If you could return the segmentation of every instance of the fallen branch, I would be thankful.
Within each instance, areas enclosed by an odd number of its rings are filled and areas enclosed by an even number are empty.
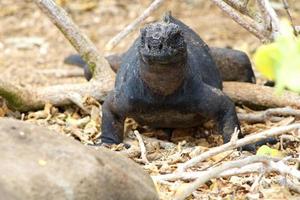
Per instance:
[[[287,187],[291,190],[300,194],[300,184],[296,184],[293,182],[285,178],[285,176],[282,176],[282,178],[278,180],[279,184],[283,185],[283,186]]]
[[[244,159],[239,160],[235,161],[230,161],[222,164],[222,165],[212,168],[208,170],[200,177],[190,184],[187,185],[184,189],[182,188],[175,193],[175,197],[174,199],[178,200],[182,200],[189,196],[190,195],[199,187],[203,184],[210,180],[210,179],[219,177],[221,173],[222,173],[227,170],[235,168],[240,168],[246,165],[252,164],[255,163],[262,163],[262,167],[267,171],[275,171],[281,174],[285,175],[289,175],[295,178],[300,178],[300,172],[296,169],[284,164],[282,161],[274,162],[276,159],[269,157],[253,156],[251,156]]]
[[[247,136],[247,137],[240,139],[233,143],[230,142],[217,147],[212,148],[209,150],[199,155],[180,165],[179,166],[177,170],[179,172],[184,172],[187,168],[191,167],[204,160],[220,153],[240,147],[245,146],[243,145],[254,143],[259,141],[265,139],[277,136],[285,133],[295,129],[299,129],[300,127],[300,123],[296,123],[291,125],[273,128],[272,129],[261,132],[254,135]]]
[[[238,103],[252,107],[260,106],[265,108],[284,107],[288,106],[300,109],[300,96],[296,93],[288,91],[284,91],[281,95],[277,95],[272,87],[257,85],[248,83],[236,82],[223,82],[223,90],[234,102]]]
[[[238,116],[239,120],[242,121],[246,121],[249,123],[254,123],[263,122],[268,120],[273,121],[278,121],[282,120],[282,117],[280,116],[293,116],[299,118],[300,116],[300,110],[295,109],[288,107],[284,107],[286,108],[273,108],[258,112],[243,114],[245,113],[239,113]]]
[[[107,43],[105,48],[109,50],[113,49],[118,43],[130,33],[138,27],[141,22],[142,22],[154,11],[165,1],[163,0],[155,0],[141,15],[130,24],[126,27],[119,33],[115,36]]]
[[[161,175],[152,176],[152,179],[157,182],[168,181],[173,181],[180,180],[187,181],[194,180],[203,176],[203,174],[207,172],[208,171],[200,171],[196,172],[192,171],[194,172],[176,172],[171,174],[167,174]],[[227,170],[221,173],[218,177],[228,177],[236,175],[242,175],[252,173],[259,173],[261,169],[262,165],[261,163],[253,163],[255,164],[250,164],[242,167],[240,168],[235,168]]]
[[[164,184],[169,182],[167,181],[174,181],[178,180],[189,181],[194,180],[198,178],[202,178],[204,173],[206,173],[206,171],[201,171],[199,172],[186,172],[169,174],[152,176],[153,181]],[[244,166],[240,168],[235,168],[227,170],[219,174],[218,178],[223,177],[227,177],[243,175],[255,173],[261,173],[263,168],[266,172],[266,170],[268,170],[262,163],[255,163]],[[283,176],[277,180],[279,184],[289,188],[291,190],[300,194],[300,186],[285,178],[282,181]],[[277,171],[273,169],[269,169],[270,170],[267,172]]]
[[[7,102],[8,107],[22,112],[41,109],[48,103],[49,103],[55,106],[61,106],[68,105],[73,103],[70,99],[69,93],[76,93],[81,96],[91,96],[98,100],[103,101],[106,96],[110,90],[110,85],[102,84],[95,81],[91,81],[86,83],[76,84],[69,84],[52,86],[41,88],[34,88],[30,89],[26,88],[22,88],[1,80],[0,78],[0,94]]]

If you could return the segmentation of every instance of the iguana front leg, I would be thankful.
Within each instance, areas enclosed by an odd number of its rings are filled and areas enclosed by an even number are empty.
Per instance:
[[[238,138],[243,138],[243,135],[241,131],[240,126],[235,109],[235,106],[231,99],[224,94],[221,90],[214,88],[208,85],[204,84],[202,94],[206,94],[203,97],[202,95],[199,105],[200,112],[206,113],[217,122],[218,127],[219,131],[222,135],[224,143],[228,143],[231,139],[232,135],[237,127],[238,132],[239,130]],[[245,145],[242,149],[249,151],[255,151],[255,145]]]
[[[101,124],[102,133],[100,137],[101,141],[101,143],[110,144],[118,144],[123,142],[123,136],[124,126],[125,116],[122,116],[120,111],[116,108],[114,100],[113,93],[111,93],[105,100],[103,105],[102,108],[102,126]]]

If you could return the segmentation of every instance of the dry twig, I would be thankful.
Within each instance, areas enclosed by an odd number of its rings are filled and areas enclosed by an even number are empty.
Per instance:
[[[223,11],[227,14],[235,21],[240,25],[258,38],[263,41],[266,39],[263,33],[263,28],[260,24],[256,22],[252,19],[250,18],[246,18],[228,4],[226,3],[222,0],[210,0],[215,4]]]
[[[282,161],[276,162],[274,161],[279,159],[268,157],[255,156],[251,156],[244,159],[239,160],[235,161],[230,161],[223,164],[217,167],[212,168],[206,171],[205,173],[203,172],[202,176],[198,178],[193,182],[192,183],[187,185],[184,189],[181,189],[175,193],[175,197],[174,199],[178,200],[182,200],[189,196],[193,192],[200,186],[209,180],[216,177],[220,176],[220,174],[227,170],[235,168],[240,168],[246,165],[252,164],[255,163],[262,163],[264,168],[266,168],[266,171],[275,171],[285,175],[287,174],[291,176],[299,179],[300,177],[300,171],[296,170],[296,169],[284,164]]]
[[[140,134],[137,130],[134,130],[134,133],[136,137],[138,140],[141,151],[141,157],[142,161],[144,164],[148,164],[149,162],[147,158],[147,151],[144,143],[142,138]]]
[[[280,27],[279,20],[276,13],[270,4],[269,0],[258,0],[256,1],[258,8],[254,16],[247,8],[248,0],[243,1],[231,0],[210,0],[215,4],[235,21],[263,42],[269,42],[274,40],[281,32]]]
[[[119,33],[110,40],[106,45],[106,49],[108,49],[110,50],[115,46],[124,38],[130,33],[138,27],[140,23],[141,23],[154,11],[166,0],[155,0],[141,15],[130,24],[126,27]]]
[[[242,139],[237,140],[234,144],[230,142],[220,146],[212,148],[209,150],[199,155],[180,165],[177,170],[178,172],[182,172],[186,170],[187,168],[191,167],[200,162],[204,160],[220,153],[226,151],[240,147],[245,146],[243,145],[254,143],[261,140],[277,136],[285,133],[295,129],[299,129],[300,127],[300,123],[296,123],[291,125],[273,128],[253,135],[248,136]]]
[[[171,174],[167,174],[161,175],[152,176],[152,179],[157,182],[168,181],[184,180],[185,181],[194,180],[198,178],[201,178],[206,171],[200,171],[196,172],[192,171],[193,172],[176,172]],[[242,167],[240,168],[233,168],[225,171],[221,173],[219,177],[228,177],[236,175],[242,175],[252,173],[259,173],[262,166],[262,164],[260,163],[253,163],[255,164],[250,164]]]
[[[290,12],[289,8],[289,4],[288,4],[287,0],[282,0],[283,6],[284,4],[284,9],[285,9],[291,24],[291,25],[293,29],[294,35],[297,36],[298,36],[298,32],[295,27],[295,25],[293,21],[293,19]]]
[[[243,121],[247,121],[249,123],[255,123],[267,121],[267,120],[274,121],[282,120],[283,119],[279,116],[293,116],[299,118],[300,116],[300,110],[291,108],[289,107],[285,107],[283,108],[273,108],[258,112],[244,114],[240,113],[238,115],[239,120]]]

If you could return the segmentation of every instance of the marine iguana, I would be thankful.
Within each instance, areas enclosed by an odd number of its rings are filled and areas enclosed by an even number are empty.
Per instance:
[[[108,95],[103,104],[102,111],[102,127],[101,142],[107,144],[117,144],[123,142],[124,121],[128,117],[132,118],[140,124],[149,126],[155,128],[183,128],[199,126],[205,119],[214,119],[219,127],[219,131],[223,137],[224,143],[229,142],[233,133],[236,129],[240,131],[239,138],[242,137],[234,103],[222,91],[222,80],[216,65],[211,55],[208,47],[196,33],[180,21],[174,18],[170,15],[166,15],[162,22],[152,23],[141,30],[141,34],[128,51],[122,58],[122,62],[117,74],[114,90]],[[246,145],[245,149],[250,150],[254,150],[254,145]]]

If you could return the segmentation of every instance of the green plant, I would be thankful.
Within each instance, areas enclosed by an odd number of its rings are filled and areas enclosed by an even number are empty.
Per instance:
[[[263,45],[259,47],[254,55],[254,60],[257,70],[270,80],[274,80],[276,83],[276,88],[277,92],[281,92],[283,89],[287,88],[291,90],[296,92],[300,92],[300,38],[293,35],[293,31],[291,27],[287,23],[283,23],[282,28],[284,29],[282,34],[277,37],[274,42],[269,44]]]

